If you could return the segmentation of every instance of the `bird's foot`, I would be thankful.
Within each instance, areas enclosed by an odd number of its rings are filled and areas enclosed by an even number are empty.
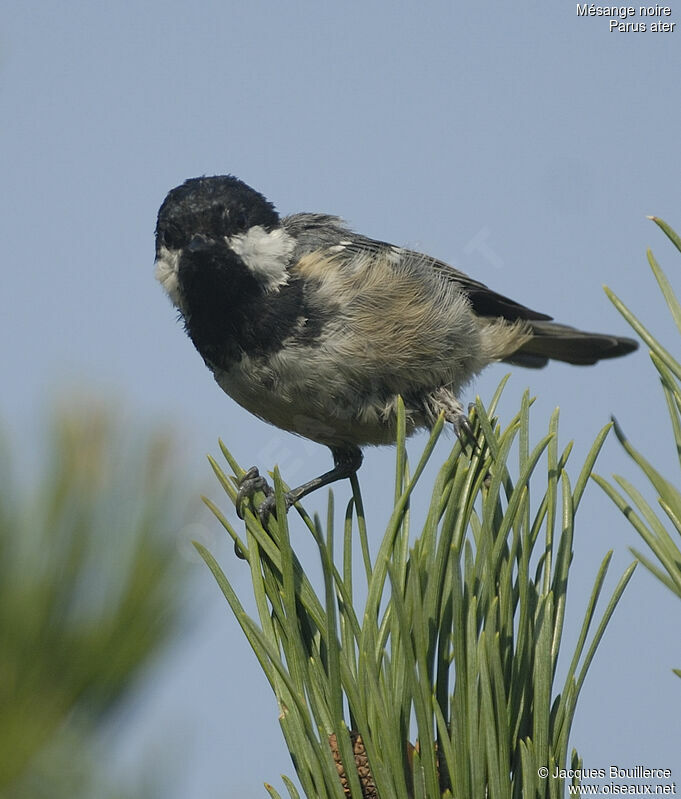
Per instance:
[[[259,506],[257,509],[257,513],[260,521],[263,526],[266,524],[270,516],[277,517],[276,496],[271,492]],[[285,510],[286,514],[295,501],[290,492],[289,492],[284,494]]]
[[[268,499],[273,498],[274,492],[272,488],[267,481],[259,472],[258,468],[254,466],[249,469],[238,481],[238,489],[235,503],[237,515],[244,520],[244,507],[245,503],[252,499],[257,492],[261,492],[266,495],[266,499],[257,510],[260,515],[260,509],[266,504]]]
[[[261,492],[265,494],[265,500],[255,509],[260,521],[264,526],[271,515],[276,518],[276,498],[274,490],[263,476],[259,472],[255,466],[249,469],[240,479],[238,483],[239,486],[235,503],[238,517],[244,519],[243,505],[254,497],[254,493]],[[288,492],[284,494],[286,513],[296,500],[293,492]]]
[[[440,413],[444,412],[445,420],[452,424],[455,433],[464,450],[470,444],[474,452],[477,448],[477,440],[469,418],[460,402],[450,389],[442,387],[429,396],[426,406],[426,412],[433,424]],[[469,405],[469,415],[471,410]]]
[[[477,439],[469,418],[461,409],[451,420],[455,434],[464,450],[469,444],[475,453],[478,448],[478,444]],[[469,405],[469,414],[475,406]]]

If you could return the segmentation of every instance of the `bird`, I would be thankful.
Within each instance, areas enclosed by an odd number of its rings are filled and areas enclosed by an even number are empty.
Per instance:
[[[543,368],[550,359],[583,366],[632,353],[639,345],[628,337],[580,331],[503,295],[435,257],[353,232],[339,216],[306,212],[281,217],[267,198],[234,175],[192,177],[170,191],[159,209],[155,235],[155,275],[178,312],[187,333],[220,387],[242,407],[268,423],[330,448],[334,468],[285,493],[286,510],[315,489],[354,475],[361,466],[364,446],[392,444],[396,441],[398,397],[404,402],[407,434],[433,426],[441,413],[463,440],[470,435],[470,426],[460,398],[463,388],[488,365],[498,361],[533,368]],[[257,510],[263,523],[276,512],[273,490],[255,466],[238,481],[237,510],[242,517],[244,504],[259,490],[266,496]]]

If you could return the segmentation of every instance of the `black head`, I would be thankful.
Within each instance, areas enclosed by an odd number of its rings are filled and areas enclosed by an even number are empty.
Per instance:
[[[170,250],[178,250],[186,246],[195,235],[202,235],[213,240],[220,240],[245,231],[254,226],[260,226],[268,232],[279,226],[279,217],[272,204],[262,195],[234,176],[220,176],[191,178],[169,192],[159,211],[156,230],[156,250],[157,256],[163,246]]]
[[[191,178],[169,192],[159,211],[156,232],[156,276],[181,314],[187,331],[207,363],[224,367],[245,353],[262,352],[276,345],[298,323],[301,288],[288,271],[296,240],[282,227],[275,208],[259,193],[233,176]]]

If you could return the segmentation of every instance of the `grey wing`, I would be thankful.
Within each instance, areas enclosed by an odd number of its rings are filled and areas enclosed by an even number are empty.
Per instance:
[[[296,246],[292,254],[292,263],[307,253],[339,246],[341,242],[354,238],[355,234],[350,231],[340,217],[325,214],[299,213],[284,217],[281,221],[286,232],[293,237],[296,242]]]
[[[349,255],[388,253],[395,264],[399,261],[407,269],[430,271],[443,280],[453,284],[468,297],[472,310],[479,316],[496,318],[500,317],[509,320],[549,321],[553,317],[533,310],[493,290],[444,262],[430,256],[358,234],[350,230],[339,217],[323,214],[301,213],[286,217],[281,221],[285,228],[298,241],[293,256],[294,260],[311,251],[327,248],[332,251],[343,251]]]
[[[551,316],[531,309],[502,294],[497,293],[481,282],[477,281],[459,270],[440,260],[409,250],[404,250],[405,257],[434,271],[442,279],[455,283],[467,296],[473,310],[478,316],[489,317],[500,317],[509,321],[524,320],[552,320]]]

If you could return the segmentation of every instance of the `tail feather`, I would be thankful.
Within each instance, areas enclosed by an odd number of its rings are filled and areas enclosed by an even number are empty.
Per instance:
[[[547,364],[549,359],[577,365],[591,365],[603,359],[623,356],[637,349],[639,343],[629,338],[588,332],[552,322],[534,321],[530,323],[532,337],[517,350],[502,360],[509,363],[534,368],[541,368]]]

